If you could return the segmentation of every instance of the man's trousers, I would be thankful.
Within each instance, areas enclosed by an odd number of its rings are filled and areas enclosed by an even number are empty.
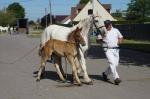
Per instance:
[[[111,74],[112,74],[114,80],[117,78],[119,78],[119,76],[116,69],[119,63],[119,49],[107,49],[106,51],[105,49],[105,54],[108,60],[109,66],[106,70],[105,73],[107,76]]]

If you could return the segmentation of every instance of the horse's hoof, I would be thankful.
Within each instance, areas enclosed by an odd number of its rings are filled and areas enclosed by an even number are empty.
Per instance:
[[[77,86],[82,86],[82,83],[72,83]]]
[[[93,81],[89,81],[91,82],[84,82],[84,84],[91,85],[93,85]]]
[[[79,83],[75,85],[79,86],[82,86],[84,84],[81,83]]]
[[[40,82],[40,79],[37,79],[36,82]]]
[[[67,82],[67,80],[63,80],[60,82],[65,83]]]
[[[74,83],[74,85],[78,86],[82,86],[84,84],[78,83],[80,84],[75,83],[77,84]]]

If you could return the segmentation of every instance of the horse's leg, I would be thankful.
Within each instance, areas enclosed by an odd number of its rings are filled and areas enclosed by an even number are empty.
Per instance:
[[[92,80],[90,79],[88,75],[86,66],[86,62],[83,52],[82,53],[81,49],[79,49],[79,54],[78,58],[79,60],[83,71],[85,83],[90,84],[92,84]]]
[[[60,69],[59,63],[60,61],[57,57],[55,64],[54,65],[56,69],[56,71],[62,81],[65,81],[65,79]]]
[[[82,85],[80,80],[77,74],[77,70],[76,65],[74,61],[74,57],[70,56],[67,56],[67,58],[69,62],[72,66],[72,69],[73,75],[77,83],[77,85],[81,86]]]

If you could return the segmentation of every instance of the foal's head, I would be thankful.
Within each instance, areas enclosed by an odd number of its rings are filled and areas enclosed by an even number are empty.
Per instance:
[[[85,42],[80,32],[81,32],[82,28],[78,28],[78,27],[73,31],[71,31],[73,32],[69,34],[68,39],[69,42],[78,43],[82,45],[83,46],[85,46],[86,43]]]

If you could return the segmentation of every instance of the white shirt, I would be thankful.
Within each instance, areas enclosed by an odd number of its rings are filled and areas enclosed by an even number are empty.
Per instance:
[[[118,47],[118,39],[123,37],[121,33],[120,33],[118,29],[112,27],[111,30],[107,31],[106,37],[104,39],[103,37],[104,44],[103,42],[103,47]],[[101,34],[100,36],[99,34],[97,39],[102,39]]]

